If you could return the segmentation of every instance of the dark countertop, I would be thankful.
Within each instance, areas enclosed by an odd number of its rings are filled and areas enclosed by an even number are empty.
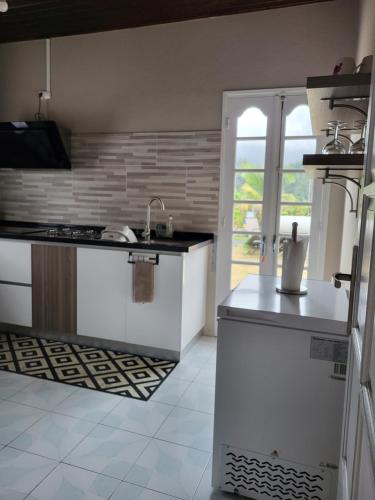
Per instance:
[[[45,233],[47,229],[56,229],[69,228],[73,230],[92,230],[100,232],[106,227],[104,226],[63,224],[38,223],[15,221],[0,221],[0,239],[12,239],[38,242],[59,243],[75,245],[85,245],[98,247],[115,248],[131,250],[142,250],[166,252],[181,253],[186,253],[197,249],[207,245],[213,242],[214,236],[212,233],[184,232],[175,231],[173,239],[166,239],[156,238],[155,234],[152,230],[150,242],[140,241],[136,243],[128,243],[109,241],[93,238],[83,238],[65,235],[61,236],[49,236]],[[140,239],[141,230],[134,230],[134,231]]]

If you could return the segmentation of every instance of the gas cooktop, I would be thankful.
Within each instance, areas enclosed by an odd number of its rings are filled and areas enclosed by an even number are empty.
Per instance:
[[[81,228],[66,226],[60,227],[52,227],[37,231],[33,231],[32,235],[54,238],[81,239],[79,240],[95,240],[101,238],[101,232],[99,229],[87,228]]]

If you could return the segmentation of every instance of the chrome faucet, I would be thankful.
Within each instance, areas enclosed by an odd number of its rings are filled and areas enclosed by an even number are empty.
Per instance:
[[[151,206],[153,202],[158,201],[160,206],[161,210],[165,211],[165,206],[163,200],[159,197],[153,197],[149,202],[147,208],[147,219],[144,231],[143,230],[142,236],[146,241],[150,241],[151,229]]]

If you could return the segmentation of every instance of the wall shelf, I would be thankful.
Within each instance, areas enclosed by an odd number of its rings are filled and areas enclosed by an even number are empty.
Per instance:
[[[356,155],[350,154],[333,155],[313,154],[305,154],[303,157],[303,162],[304,170],[312,177],[319,179],[337,178],[348,179],[361,179],[364,162],[364,155],[360,154]]]
[[[307,78],[307,92],[312,124],[313,134],[318,135],[323,135],[321,129],[326,129],[329,121],[338,120],[344,121],[348,124],[348,128],[354,128],[356,120],[363,119],[366,112],[367,114],[371,79],[371,74],[365,73],[360,73],[352,75],[335,75],[311,77]],[[363,112],[350,108],[352,107],[358,108]],[[344,105],[350,107],[340,107]]]

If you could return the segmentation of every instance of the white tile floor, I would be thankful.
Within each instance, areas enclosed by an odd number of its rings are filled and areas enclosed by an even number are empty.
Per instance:
[[[210,485],[214,400],[216,344],[214,339],[203,336],[148,402],[143,402],[0,371],[0,500],[17,500],[26,498],[30,500],[165,500],[177,499],[190,500],[219,500],[230,497],[213,491]]]

